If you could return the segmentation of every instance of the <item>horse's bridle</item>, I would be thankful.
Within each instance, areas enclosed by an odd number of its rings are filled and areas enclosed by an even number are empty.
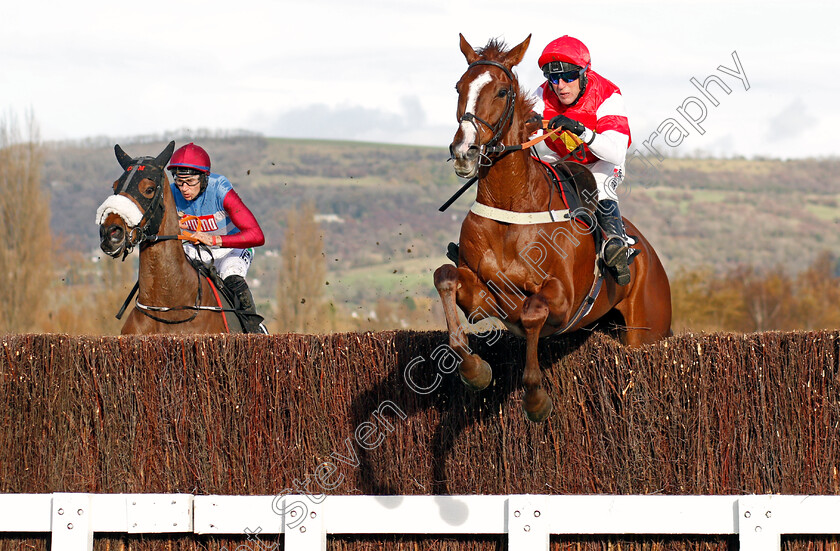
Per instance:
[[[123,243],[123,260],[130,254],[134,247],[145,242],[154,242],[164,239],[177,237],[161,236],[157,235],[163,220],[164,212],[162,201],[164,174],[164,168],[151,164],[156,160],[151,157],[143,157],[133,161],[116,183],[114,195],[123,195],[132,199],[143,209],[143,215],[139,223],[125,232]],[[145,197],[139,190],[139,184],[144,179],[149,179],[155,183],[155,192],[152,198]]]
[[[470,64],[467,71],[474,66],[481,65],[488,65],[500,68],[511,81],[511,86],[506,98],[507,102],[504,114],[495,124],[491,124],[472,113],[466,112],[459,118],[459,122],[470,122],[475,127],[478,141],[479,158],[478,162],[480,167],[490,167],[495,160],[490,158],[491,155],[499,156],[509,152],[518,151],[529,148],[544,140],[554,136],[563,129],[559,128],[550,131],[537,138],[528,141],[522,144],[506,145],[499,143],[503,132],[512,122],[516,97],[516,81],[510,69],[498,62],[490,60],[477,60]],[[474,176],[459,189],[449,200],[439,207],[439,211],[443,212],[478,180],[480,176]],[[476,120],[487,127],[494,134],[486,144],[480,144],[480,134]],[[560,160],[563,161],[574,154],[576,158],[582,144]],[[450,160],[454,158],[450,145]],[[482,162],[483,158],[487,162]]]
[[[151,164],[156,160],[151,157],[144,157],[132,161],[115,185],[115,195],[124,195],[136,201],[143,210],[143,216],[138,224],[125,233],[123,244],[123,261],[137,245],[145,243],[155,243],[159,241],[178,239],[179,235],[158,235],[164,216],[164,207],[162,199],[164,180],[164,168]],[[202,294],[201,275],[197,269],[198,285],[195,304],[191,306],[163,307],[143,305],[138,300],[136,304],[139,311],[148,317],[162,323],[175,324],[192,321],[201,310],[222,311],[221,307],[201,306]],[[193,310],[192,314],[187,318],[178,320],[166,320],[149,312],[164,312],[176,310]],[[144,179],[151,179],[155,185],[155,193],[151,199],[140,193],[139,183]],[[138,288],[136,283],[116,317],[120,319],[123,312]]]
[[[506,105],[505,110],[502,116],[495,124],[491,124],[473,113],[466,112],[460,117],[459,122],[469,122],[475,127],[479,142],[478,144],[480,156],[485,157],[491,154],[503,152],[505,149],[504,144],[496,145],[500,140],[503,133],[512,122],[514,112],[516,95],[516,82],[511,70],[504,65],[498,62],[490,60],[478,60],[473,62],[469,65],[468,70],[475,66],[482,65],[487,65],[500,68],[511,81],[511,85],[506,98]],[[480,143],[480,133],[476,121],[482,124],[490,130],[493,134],[490,140],[484,144]]]

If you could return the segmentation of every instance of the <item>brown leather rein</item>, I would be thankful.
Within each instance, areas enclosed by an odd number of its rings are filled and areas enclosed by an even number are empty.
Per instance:
[[[549,138],[556,138],[564,133],[572,143],[576,144],[569,154],[564,157],[562,161],[575,154],[583,143],[579,137],[561,128],[557,128],[518,145],[508,146],[501,144],[494,146],[484,146],[487,154],[496,154],[522,150],[530,148]],[[475,176],[468,181],[445,202],[439,209],[440,213],[444,211],[462,195],[478,180],[479,176]],[[548,121],[543,119],[543,128],[547,130]]]

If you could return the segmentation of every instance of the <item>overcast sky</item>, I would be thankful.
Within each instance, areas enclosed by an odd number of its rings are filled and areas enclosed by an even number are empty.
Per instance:
[[[511,1],[407,0],[332,0],[146,1],[134,3],[94,0],[63,2],[30,1],[4,2],[0,24],[0,106],[6,114],[33,110],[44,140],[162,133],[182,128],[247,129],[269,136],[323,138],[447,146],[456,130],[454,85],[467,66],[457,44],[460,31],[475,48],[498,36],[513,46],[532,34],[531,46],[517,72],[525,87],[533,89],[543,80],[536,61],[546,43],[566,33],[586,42],[594,59],[591,67],[621,87],[628,107],[634,141],[638,146],[670,117],[687,131],[679,146],[658,145],[665,152],[684,156],[702,150],[713,154],[793,158],[837,155],[840,120],[840,4],[833,2],[722,1],[682,2],[655,0],[629,2],[532,0]],[[714,84],[709,89],[720,105],[715,106],[690,83],[692,77],[701,82],[716,74],[732,90],[728,95]],[[707,110],[698,130],[676,111],[688,99],[687,114],[699,119],[703,114],[693,95]],[[718,68],[738,69],[732,52],[740,62],[746,82]]]

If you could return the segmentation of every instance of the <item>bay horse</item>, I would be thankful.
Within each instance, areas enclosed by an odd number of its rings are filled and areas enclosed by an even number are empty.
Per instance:
[[[560,211],[552,211],[552,196],[557,201],[557,190],[546,175],[546,167],[523,148],[503,144],[523,144],[534,131],[529,121],[534,103],[527,98],[512,70],[523,58],[531,37],[507,51],[503,42],[492,40],[477,52],[460,34],[460,48],[469,66],[457,84],[459,126],[450,148],[457,176],[478,178],[476,201],[460,227],[458,266],[446,263],[434,272],[434,282],[443,304],[450,346],[460,357],[459,372],[464,383],[476,391],[489,386],[493,373],[488,363],[471,351],[455,306],[460,307],[470,324],[489,317],[499,318],[510,331],[526,339],[523,407],[530,421],[542,421],[552,412],[552,401],[543,387],[538,355],[538,339],[584,328],[607,316],[620,315],[624,325],[619,341],[634,348],[670,336],[671,308],[669,280],[652,246],[632,223],[625,220],[628,235],[634,235],[637,254],[631,265],[631,283],[619,287],[611,277],[600,274],[595,239],[590,234],[597,230],[597,224],[586,225],[575,213],[563,218]],[[594,176],[581,164],[569,162],[557,167],[572,176],[578,187],[595,194]],[[596,219],[591,210],[588,219]]]
[[[174,150],[174,140],[156,157],[133,158],[126,154],[119,145],[115,145],[115,155],[124,172],[113,184],[114,193],[97,210],[97,223],[100,227],[100,249],[114,259],[122,255],[124,260],[134,247],[139,245],[139,270],[136,302],[121,330],[121,334],[186,333],[227,333],[230,327],[241,328],[228,324],[215,289],[204,276],[200,275],[187,258],[182,246],[177,209],[165,170]],[[236,316],[230,316],[232,324]]]

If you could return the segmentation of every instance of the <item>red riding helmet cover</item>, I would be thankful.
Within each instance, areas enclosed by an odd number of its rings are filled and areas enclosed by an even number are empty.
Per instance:
[[[198,146],[193,143],[189,143],[176,150],[173,154],[167,169],[171,171],[173,168],[182,167],[195,169],[207,174],[209,173],[211,164],[209,155],[202,147]]]
[[[554,61],[560,61],[574,64],[580,67],[585,67],[591,63],[590,54],[588,49],[579,39],[565,35],[547,44],[538,61],[539,68],[543,67],[548,63]]]

